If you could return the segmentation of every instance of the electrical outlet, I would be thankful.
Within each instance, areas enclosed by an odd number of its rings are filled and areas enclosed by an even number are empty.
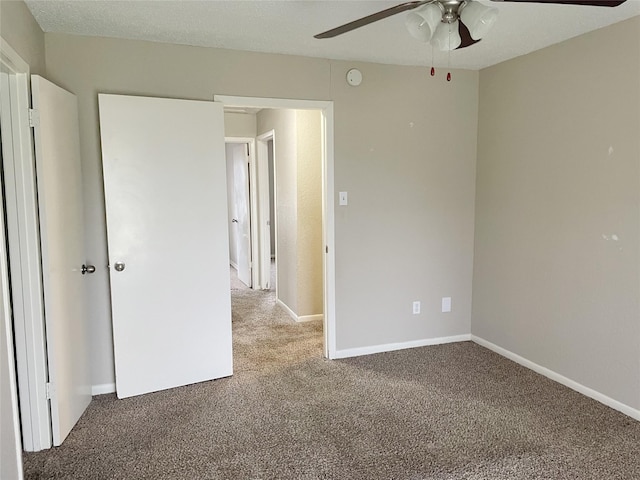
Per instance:
[[[414,301],[413,304],[413,314],[419,314],[421,309],[421,302],[419,301]]]
[[[447,313],[451,312],[451,297],[443,297],[442,300],[442,311],[443,313]]]

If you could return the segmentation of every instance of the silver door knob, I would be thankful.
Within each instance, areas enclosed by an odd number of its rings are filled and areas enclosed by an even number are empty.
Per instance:
[[[125,268],[125,263],[121,262],[116,262],[114,265],[115,270],[119,272],[122,272]]]
[[[95,266],[91,265],[87,265],[83,264],[82,267],[81,272],[83,275],[89,273],[87,274],[91,274],[95,272]]]

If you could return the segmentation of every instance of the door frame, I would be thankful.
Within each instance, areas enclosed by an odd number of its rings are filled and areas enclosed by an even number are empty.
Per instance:
[[[250,202],[249,208],[250,216],[251,268],[251,288],[257,289],[261,287],[259,270],[256,266],[256,259],[260,257],[258,252],[259,243],[258,239],[259,235],[258,218],[254,213],[258,208],[258,196],[256,193],[257,178],[256,151],[255,139],[251,137],[229,137],[225,136],[225,144],[229,143],[234,144],[244,144],[248,145],[249,151],[249,173],[248,177]]]
[[[0,37],[0,62],[10,73],[10,114],[12,158],[3,158],[2,167],[5,173],[5,207],[7,211],[7,231],[8,235],[16,364],[23,449],[27,451],[37,451],[51,447],[52,443],[49,403],[47,399],[46,386],[48,380],[41,263],[34,149],[29,115],[30,103],[30,67],[5,40]]]
[[[276,190],[275,168],[269,172],[268,157],[268,142],[272,140],[273,146],[273,155],[275,159],[276,140],[275,139],[275,130],[271,130],[260,135],[256,138],[257,146],[257,165],[258,177],[257,181],[259,197],[259,205],[270,205],[270,193],[274,198],[274,205],[277,205]],[[267,287],[274,290],[276,298],[278,298],[277,267],[278,258],[277,247],[277,242],[274,242],[276,278],[275,286],[270,284],[271,276],[271,248],[267,248],[267,245],[271,246],[271,227],[273,227],[275,232],[275,238],[277,238],[277,220],[274,214],[274,225],[266,228],[267,224],[270,220],[271,216],[270,209],[260,208],[258,212],[259,218],[260,257],[258,258],[259,264],[262,289]],[[269,192],[271,191],[269,180],[270,175],[273,175],[274,192]]]
[[[324,343],[324,356],[330,359],[336,358],[336,326],[335,303],[335,225],[334,202],[334,109],[332,101],[284,99],[219,95],[214,95],[214,101],[223,103],[224,107],[231,106],[279,109],[320,110],[322,115],[322,225],[325,253],[323,257],[324,301],[324,317],[323,321]]]

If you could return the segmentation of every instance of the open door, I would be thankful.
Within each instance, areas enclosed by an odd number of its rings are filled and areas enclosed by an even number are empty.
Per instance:
[[[34,112],[34,132],[41,245],[43,285],[49,379],[48,394],[50,402],[53,444],[59,447],[91,401],[91,394],[88,325],[85,303],[86,296],[83,275],[87,271],[84,266],[85,253],[83,215],[82,184],[77,103],[75,95],[34,74],[31,81]]]
[[[99,101],[110,273],[117,396],[122,398],[232,375],[232,350],[226,179],[223,108],[220,103],[100,94]]]
[[[249,169],[250,167],[249,162],[248,145],[241,143],[229,143],[226,145],[228,154],[231,156],[231,162],[233,166],[233,197],[235,217],[232,221],[232,228],[236,229],[235,233],[238,279],[246,285],[252,288],[251,259],[250,201]]]

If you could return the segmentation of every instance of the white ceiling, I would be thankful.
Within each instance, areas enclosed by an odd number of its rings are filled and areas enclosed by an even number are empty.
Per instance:
[[[362,0],[269,1],[229,0],[25,0],[42,29],[47,32],[146,40],[190,45],[403,65],[429,65],[431,61],[431,48],[410,36],[404,26],[406,12],[332,39],[316,40],[313,35],[361,17],[398,4],[404,1]],[[499,17],[495,26],[479,44],[452,52],[450,65],[455,68],[480,69],[640,14],[640,0],[630,0],[616,8],[481,1],[499,9]],[[447,65],[447,54],[435,51],[435,66]]]

